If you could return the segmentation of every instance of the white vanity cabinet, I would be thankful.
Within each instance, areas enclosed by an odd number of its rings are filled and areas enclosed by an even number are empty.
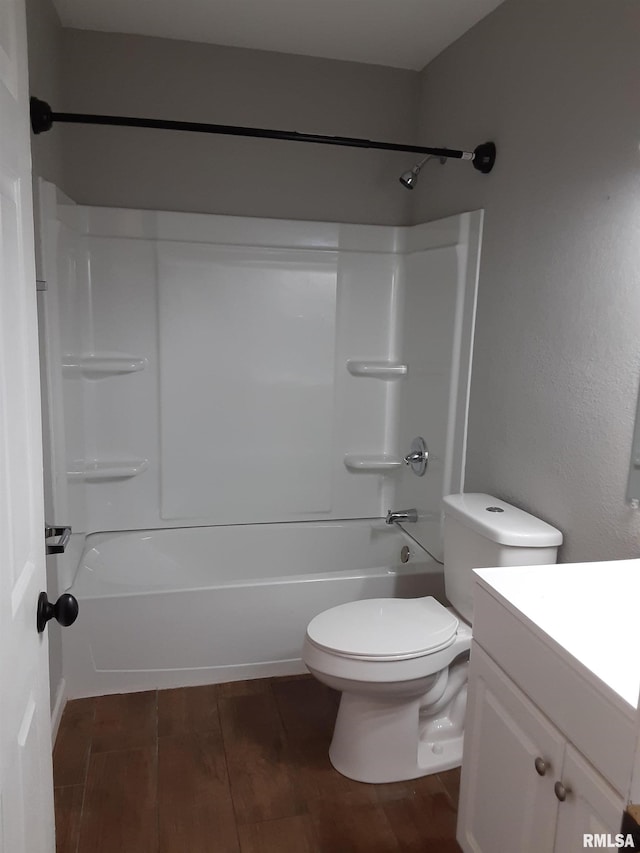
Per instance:
[[[570,853],[584,849],[583,832],[618,833],[623,811],[623,800],[568,742],[562,734],[476,644],[473,650],[458,827],[458,840],[465,853],[494,853],[498,851],[517,851],[521,853]]]
[[[457,837],[464,853],[572,853],[585,850],[583,833],[619,834],[633,755],[635,710],[598,680],[482,578],[476,583],[474,626]]]

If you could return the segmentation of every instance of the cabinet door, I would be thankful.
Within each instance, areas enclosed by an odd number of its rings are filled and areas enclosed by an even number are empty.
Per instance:
[[[620,832],[624,806],[622,799],[595,770],[571,745],[567,745],[564,763],[560,780],[566,791],[566,799],[559,803],[555,853],[582,853],[585,847],[584,833],[611,835],[614,843],[616,833]],[[591,846],[604,846],[593,843]],[[558,791],[562,797],[564,791]]]
[[[467,712],[457,839],[465,853],[553,853],[555,825],[559,803],[554,793],[554,783],[559,777],[565,741],[558,731],[475,643],[471,654],[469,697]],[[542,759],[547,767],[539,767],[544,775],[540,775],[536,769],[536,759]]]

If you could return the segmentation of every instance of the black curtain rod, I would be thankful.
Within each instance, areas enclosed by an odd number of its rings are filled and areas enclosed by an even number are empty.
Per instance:
[[[375,141],[349,137],[306,134],[293,131],[285,131],[218,124],[126,117],[57,112],[53,112],[49,104],[32,96],[30,102],[30,113],[32,129],[35,135],[47,131],[56,123],[77,123],[187,131],[272,139],[342,146],[406,152],[428,155],[440,158],[452,158],[472,161],[474,168],[485,174],[490,172],[494,165],[496,153],[495,146],[491,141],[478,146],[472,152],[443,148],[425,147]]]

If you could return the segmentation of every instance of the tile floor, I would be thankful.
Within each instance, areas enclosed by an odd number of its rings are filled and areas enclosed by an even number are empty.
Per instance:
[[[460,771],[453,771],[417,780],[384,785],[365,785],[344,778],[330,766],[327,754],[339,695],[307,676],[238,682],[200,687],[109,696],[71,701],[66,706],[54,752],[57,853],[334,853],[390,853],[394,851],[429,853],[460,853],[454,837]]]

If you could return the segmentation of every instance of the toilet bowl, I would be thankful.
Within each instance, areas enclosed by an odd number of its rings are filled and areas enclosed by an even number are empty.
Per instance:
[[[412,779],[460,766],[462,758],[472,611],[471,603],[472,569],[480,566],[554,563],[563,535],[553,527],[508,504],[484,494],[452,495],[444,499],[445,588],[453,607],[446,607],[432,597],[409,599],[373,599],[344,603],[317,615],[308,626],[301,655],[308,669],[319,681],[342,692],[329,755],[333,767],[347,777],[361,782],[381,783]]]
[[[343,693],[329,754],[333,766],[345,776],[359,781],[386,782],[410,779],[458,766],[461,762],[467,662],[472,630],[454,612],[429,597],[420,599],[372,599],[340,605],[319,615],[309,623],[304,643],[303,658],[310,672],[320,681]]]

